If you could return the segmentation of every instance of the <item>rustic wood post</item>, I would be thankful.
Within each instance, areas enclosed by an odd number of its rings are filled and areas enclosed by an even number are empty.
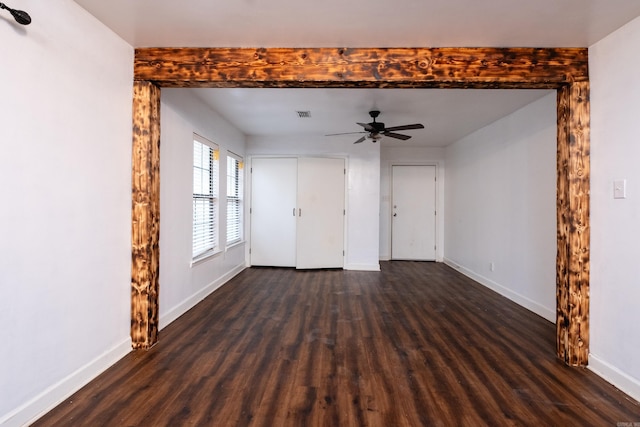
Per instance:
[[[557,321],[557,355],[567,364],[573,366],[586,366],[588,362],[589,346],[589,315],[590,231],[589,213],[590,185],[590,115],[589,82],[580,82],[564,86],[558,90],[557,105],[558,109],[557,182]]]
[[[134,349],[147,349],[157,342],[158,336],[159,257],[159,233],[160,229],[159,216],[159,203],[160,177],[159,172],[160,150],[160,88],[152,83],[144,81],[134,82],[133,100],[132,197],[132,252],[131,307],[131,331],[132,345]]]

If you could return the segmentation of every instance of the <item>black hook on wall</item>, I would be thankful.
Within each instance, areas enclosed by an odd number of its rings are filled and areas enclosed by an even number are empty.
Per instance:
[[[23,25],[27,25],[31,23],[31,18],[28,13],[20,10],[16,10],[11,8],[7,6],[3,3],[0,3],[0,9],[5,9],[9,11],[14,18],[18,23]]]

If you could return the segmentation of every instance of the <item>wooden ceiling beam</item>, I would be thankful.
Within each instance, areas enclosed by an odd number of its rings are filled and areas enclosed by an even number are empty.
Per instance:
[[[239,48],[140,48],[135,50],[135,80],[151,81],[162,87],[210,88],[215,87],[291,87],[306,88],[321,87],[366,88],[518,88],[551,89],[574,82],[588,81],[588,50],[581,48],[328,48],[261,48],[257,49]]]

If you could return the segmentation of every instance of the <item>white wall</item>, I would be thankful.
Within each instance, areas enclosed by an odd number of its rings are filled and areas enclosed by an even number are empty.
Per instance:
[[[59,402],[130,350],[130,204],[132,48],[73,2],[17,2],[10,6],[28,10],[34,21],[29,27],[18,26],[4,10],[0,18],[0,81],[2,86],[0,140],[0,343],[0,425],[21,425]],[[457,143],[446,152],[447,169],[445,257],[471,275],[548,317],[554,306],[555,220],[555,177],[549,175],[555,164],[555,96],[549,96]],[[634,232],[640,211],[637,129],[640,89],[635,72],[640,59],[631,54],[640,43],[640,23],[637,19],[590,48],[592,96],[592,153],[591,368],[639,400],[640,396],[640,335],[636,315],[640,292],[635,264],[640,255]],[[245,259],[240,247],[190,269],[190,232],[185,234],[184,207],[170,205],[183,200],[190,159],[181,143],[195,130],[242,155],[242,136],[215,116],[197,107],[193,100],[163,88],[162,133],[161,325],[166,324],[236,271]],[[348,145],[319,139],[303,141],[293,137],[275,141],[251,139],[252,154],[342,155],[349,161],[348,267],[375,269],[379,252],[385,248],[385,226],[380,223],[380,146],[371,144]],[[629,186],[627,200],[612,199],[612,180],[627,179]],[[494,261],[494,273],[487,268]]]
[[[161,89],[161,162],[160,227],[160,328],[164,327],[246,267],[244,242],[225,249],[226,233],[226,155],[227,149],[242,157],[245,152],[245,136],[202,102],[192,91],[183,89]],[[194,132],[218,144],[220,148],[220,206],[219,213],[220,229],[219,236],[222,252],[191,266],[192,254],[191,242],[192,232],[193,144]]]
[[[21,425],[57,403],[130,351],[130,307],[131,117],[133,49],[72,1],[34,2],[16,1],[9,5],[31,13],[33,24],[24,27],[16,24],[6,11],[0,12],[0,118],[0,414],[0,425]]]
[[[640,332],[638,317],[640,297],[640,275],[637,268],[640,257],[640,248],[638,244],[640,211],[640,134],[637,129],[640,116],[640,84],[637,71],[640,67],[640,59],[637,54],[640,43],[640,17],[594,45],[590,48],[591,114],[592,131],[591,152],[591,248],[590,367],[640,401]],[[627,179],[627,199],[613,199],[613,180]]]
[[[445,223],[445,261],[480,282],[517,302],[550,321],[555,321],[556,196],[556,96],[554,92],[447,147],[446,152]]]
[[[338,137],[334,138],[301,136],[287,136],[283,137],[247,137],[247,155],[252,156],[264,155],[271,156],[281,155],[298,156],[326,156],[341,157],[347,159],[346,242],[346,250],[345,269],[360,270],[379,270],[379,233],[380,167],[380,146],[367,141],[360,144],[353,144],[351,140]]]
[[[382,146],[381,151],[381,179],[380,186],[381,190],[380,205],[380,244],[379,248],[381,260],[389,260],[391,256],[391,218],[392,213],[391,204],[392,197],[391,190],[392,186],[391,171],[393,165],[435,165],[437,170],[436,208],[437,212],[436,219],[436,261],[442,261],[444,252],[444,188],[445,180],[444,165],[445,148],[441,147],[400,146],[396,143],[392,146]]]

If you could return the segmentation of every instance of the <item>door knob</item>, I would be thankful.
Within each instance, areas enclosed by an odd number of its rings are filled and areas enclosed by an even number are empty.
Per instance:
[[[397,213],[394,213],[393,216],[396,217],[397,215]]]

